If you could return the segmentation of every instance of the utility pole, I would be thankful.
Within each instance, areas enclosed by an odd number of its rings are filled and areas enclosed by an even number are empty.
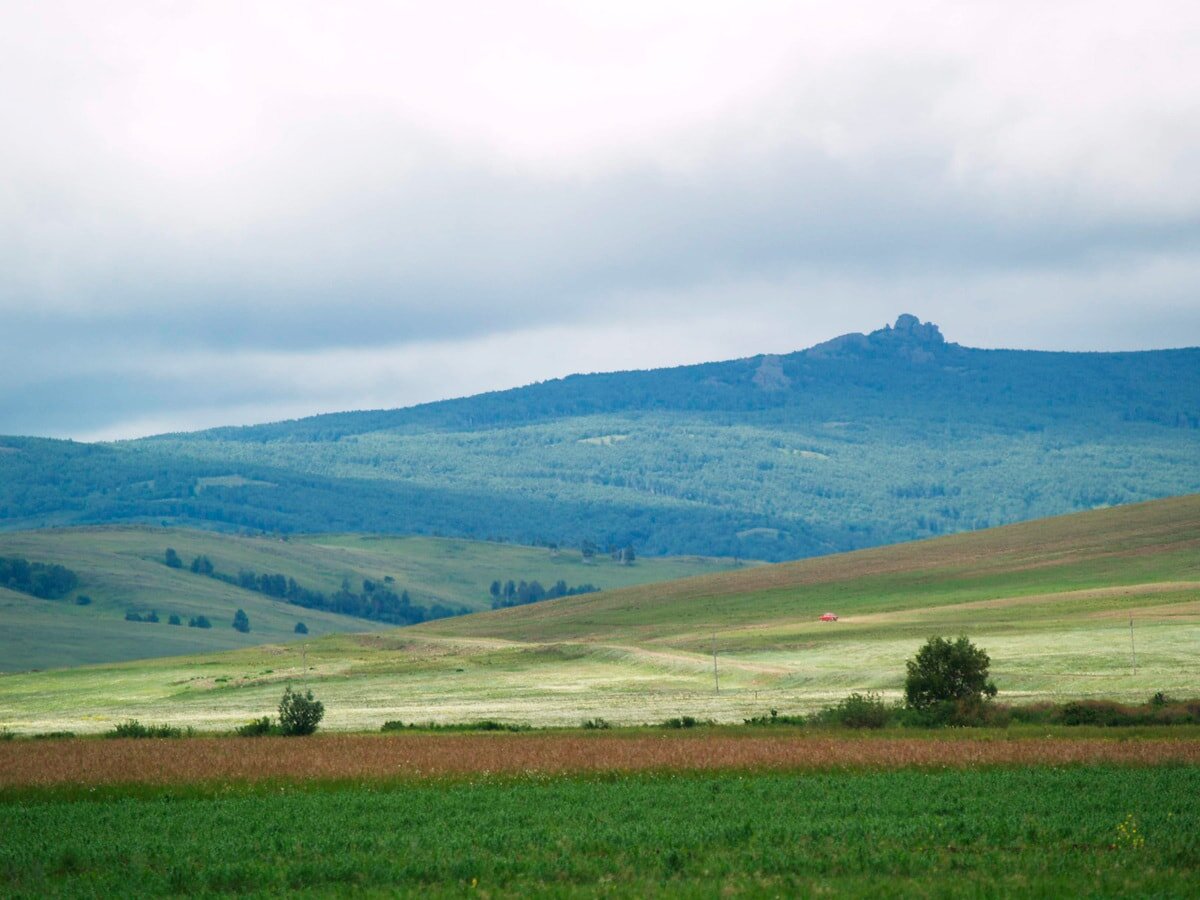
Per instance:
[[[1136,652],[1134,638],[1134,624],[1132,615],[1131,614],[1129,623],[1130,629],[1131,653],[1133,673],[1135,676],[1137,673]]]
[[[717,660],[716,630],[714,626],[712,637],[713,670],[714,678],[715,693],[719,694],[719,678]]]

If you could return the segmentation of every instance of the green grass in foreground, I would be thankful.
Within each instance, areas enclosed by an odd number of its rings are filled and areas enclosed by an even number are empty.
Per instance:
[[[460,895],[473,889],[484,895],[715,895],[725,890],[759,896],[830,891],[850,896],[951,895],[991,896],[1118,895],[1196,896],[1200,889],[1200,769],[1192,767],[1076,767],[927,772],[662,774],[633,777],[493,779],[416,782],[151,788],[22,790],[0,793],[5,839],[0,845],[0,893],[11,896],[282,892]]]

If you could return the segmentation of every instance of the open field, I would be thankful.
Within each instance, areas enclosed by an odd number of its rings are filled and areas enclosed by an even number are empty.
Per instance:
[[[1200,889],[1199,767],[1085,765],[840,771],[667,771],[619,776],[478,776],[443,779],[147,786],[0,789],[6,839],[0,843],[0,892],[9,897],[151,895],[194,893],[536,896],[789,896],[833,893],[842,896],[1195,896]]]
[[[539,725],[577,725],[585,718],[603,717],[617,724],[655,722],[683,714],[729,722],[777,708],[782,712],[810,711],[858,689],[899,696],[906,661],[929,634],[968,634],[991,654],[993,676],[1005,701],[1098,697],[1143,701],[1156,691],[1194,697],[1200,674],[1200,497],[1190,496],[898,546],[555,601],[373,634],[351,634],[209,654],[0,677],[0,725],[18,732],[103,731],[125,718],[223,730],[274,711],[286,682],[311,687],[327,706],[327,729],[377,729],[385,720],[457,722],[488,718]],[[714,693],[711,649],[715,633],[721,691]],[[1132,670],[1129,617],[1135,620],[1137,671]],[[835,625],[815,621],[828,608],[843,616]]]
[[[309,739],[212,737],[183,739],[72,739],[0,742],[0,787],[139,783],[164,785],[194,782],[382,778],[417,778],[489,774],[542,775],[596,772],[619,773],[667,770],[840,770],[870,768],[954,768],[986,765],[1171,764],[1200,765],[1200,742],[1191,728],[1183,739],[1162,728],[1157,738],[1035,737],[997,739],[1000,731],[980,737],[918,735],[910,737],[801,734],[792,729],[766,735],[709,727],[688,734],[635,731],[606,734],[560,732],[494,734],[320,735]]]
[[[188,571],[186,567],[195,556],[207,555],[219,572],[235,575],[242,569],[288,575],[307,588],[333,594],[346,578],[357,590],[363,579],[395,578],[396,590],[408,590],[414,603],[428,608],[434,604],[481,609],[490,607],[489,585],[494,579],[539,580],[547,587],[562,579],[572,586],[587,583],[609,589],[712,572],[730,567],[733,562],[694,557],[640,560],[626,567],[604,555],[584,564],[577,549],[553,553],[543,548],[449,539],[325,535],[287,539],[233,536],[195,530],[137,527],[108,527],[0,533],[0,555],[64,565],[80,574],[80,587],[63,600],[45,600],[0,589],[0,671],[15,671],[217,651],[294,639],[295,623],[303,620],[311,637],[340,632],[363,632],[392,627],[358,618],[306,609]],[[207,615],[215,627],[199,629],[167,625],[170,612],[184,617]],[[237,608],[246,609],[253,629],[243,636],[229,626]],[[125,622],[126,611],[158,611],[160,624]],[[176,548],[186,568],[170,569],[163,562],[166,547]],[[72,599],[81,593],[93,599],[89,606],[76,606]]]

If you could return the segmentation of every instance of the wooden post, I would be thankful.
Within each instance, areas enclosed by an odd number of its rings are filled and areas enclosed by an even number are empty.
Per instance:
[[[1137,673],[1136,652],[1134,638],[1134,624],[1132,615],[1131,614],[1129,623],[1130,629],[1131,654],[1133,673],[1135,676]]]

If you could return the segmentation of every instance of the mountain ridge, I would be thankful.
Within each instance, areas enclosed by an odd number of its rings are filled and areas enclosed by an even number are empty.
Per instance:
[[[651,370],[573,375],[527,386],[399,409],[332,413],[302,419],[94,445],[0,438],[0,457],[0,528],[134,521],[248,531],[414,533],[575,545],[626,546],[654,555],[693,554],[781,560],[853,549],[1200,490],[1200,349],[1092,353],[973,349],[946,340],[937,326],[906,314],[882,329],[837,337],[805,350]]]

